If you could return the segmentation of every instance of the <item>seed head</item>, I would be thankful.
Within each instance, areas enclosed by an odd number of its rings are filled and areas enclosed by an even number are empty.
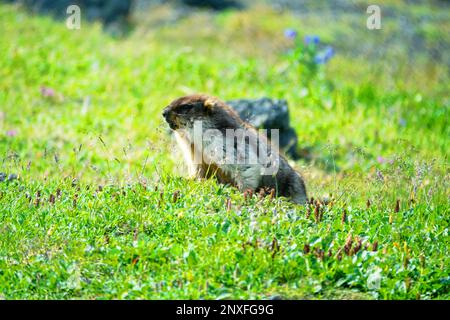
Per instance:
[[[394,212],[397,213],[400,211],[400,201],[398,198],[396,201],[396,204]]]

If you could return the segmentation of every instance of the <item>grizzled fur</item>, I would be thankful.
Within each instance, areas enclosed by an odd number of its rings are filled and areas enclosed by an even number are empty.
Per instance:
[[[260,189],[275,189],[276,195],[290,198],[294,203],[305,204],[307,199],[305,185],[301,176],[290,166],[285,158],[279,154],[278,149],[269,142],[266,138],[259,135],[255,128],[240,119],[237,113],[223,102],[216,98],[205,95],[191,95],[177,99],[164,109],[163,115],[170,127],[173,131],[190,169],[191,175],[202,178],[216,177],[219,182],[232,185],[244,191],[249,189],[257,193]],[[277,159],[278,169],[274,175],[264,174],[263,165],[259,164],[221,162],[205,150],[225,149],[226,141],[226,129],[244,129],[247,136],[256,137],[257,145],[253,146],[246,146],[249,152],[257,153],[262,143],[270,159]],[[194,135],[194,122],[201,121],[203,130],[214,129],[223,134],[219,137],[213,137],[207,141],[196,141],[200,139]],[[193,161],[197,152],[203,153],[196,159],[201,159],[201,163]],[[198,150],[197,145],[206,145],[205,149]],[[233,137],[232,144],[236,147]]]

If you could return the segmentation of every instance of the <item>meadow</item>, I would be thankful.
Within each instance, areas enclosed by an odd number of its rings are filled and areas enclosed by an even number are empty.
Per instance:
[[[298,17],[262,6],[250,11],[201,12],[167,24],[157,21],[174,13],[164,6],[136,17],[137,25],[126,37],[115,37],[103,31],[100,24],[83,22],[81,30],[68,30],[63,21],[33,14],[19,7],[0,3],[0,299],[273,299],[450,299],[449,206],[449,136],[448,57],[444,51],[439,59],[392,40],[406,34],[395,18],[385,18],[382,30],[370,31],[365,26],[366,13],[335,18],[331,13],[328,25],[318,16]],[[288,99],[292,126],[298,131],[301,159],[289,162],[304,175],[309,197],[331,199],[328,205],[297,206],[281,198],[246,196],[231,187],[218,184],[213,180],[198,181],[187,178],[178,152],[160,113],[176,97],[201,91],[225,99],[269,97]],[[395,10],[403,10],[415,19],[427,14],[439,18],[419,25],[423,46],[433,48],[438,40],[450,41],[449,10],[387,0]],[[313,33],[337,52],[328,62],[315,66],[298,62],[292,52],[296,42]],[[287,28],[298,31],[294,41],[284,34]]]

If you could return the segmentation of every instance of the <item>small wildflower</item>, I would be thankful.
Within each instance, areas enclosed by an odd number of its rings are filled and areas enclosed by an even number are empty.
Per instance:
[[[317,64],[324,64],[328,62],[334,55],[334,49],[330,46],[328,46],[324,51],[320,53],[315,56],[314,61]]]
[[[384,182],[384,177],[382,173],[382,172],[377,169],[376,172],[377,179],[381,182]]]
[[[317,64],[324,64],[326,62],[323,56],[324,55],[319,55],[321,54],[317,55],[316,55],[314,59],[314,62]]]
[[[293,29],[289,28],[284,30],[284,34],[285,38],[289,39],[291,40],[296,38],[297,36],[297,31]]]
[[[377,162],[381,164],[385,163],[386,162],[385,158],[381,157],[383,156],[378,156],[377,158]]]
[[[327,62],[329,60],[334,56],[335,52],[333,48],[334,47],[328,46],[327,46],[324,52],[324,56]]]
[[[305,35],[304,41],[306,45],[313,44],[319,44],[320,42],[320,37],[316,35],[307,35],[306,37]]]
[[[17,131],[15,130],[8,130],[6,133],[7,136],[10,137],[15,137],[17,135]]]
[[[55,95],[55,91],[51,88],[43,86],[41,86],[40,91],[42,96],[47,98],[50,97],[54,97]]]

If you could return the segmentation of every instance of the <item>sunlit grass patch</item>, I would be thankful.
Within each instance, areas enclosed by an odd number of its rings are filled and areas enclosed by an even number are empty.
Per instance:
[[[262,7],[251,12],[201,13],[161,27],[138,26],[128,38],[116,39],[102,32],[99,25],[83,24],[81,31],[68,31],[62,22],[28,14],[12,6],[0,5],[0,150],[0,260],[0,298],[148,298],[301,298],[449,299],[449,261],[448,108],[446,64],[439,62],[418,63],[414,74],[406,60],[396,60],[400,72],[382,73],[383,69],[394,64],[342,53],[350,43],[344,36],[352,27],[355,17],[342,20],[335,32],[315,17],[299,18]],[[203,91],[225,99],[267,97],[288,99],[292,124],[299,136],[302,159],[290,162],[305,176],[310,197],[333,200],[327,205],[296,206],[284,200],[247,196],[228,186],[220,186],[214,180],[200,181],[185,178],[186,171],[161,116],[161,109],[179,95]],[[283,35],[286,28],[295,28],[301,41],[304,35],[319,34],[321,41],[337,50],[335,56],[322,66],[318,75],[308,79],[292,65],[287,54],[294,44]],[[434,27],[427,30],[433,38],[440,28]],[[388,59],[403,55],[403,48]],[[364,38],[365,30],[354,36]],[[394,30],[395,22],[385,26]]]

